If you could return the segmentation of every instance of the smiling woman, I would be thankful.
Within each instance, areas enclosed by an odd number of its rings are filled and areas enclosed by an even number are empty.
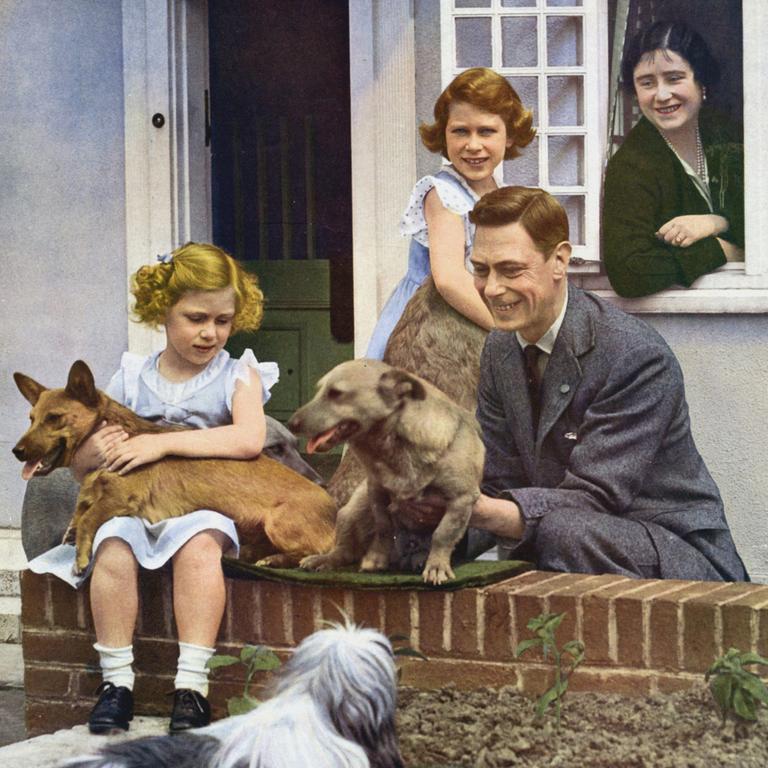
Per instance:
[[[622,84],[635,94],[643,116],[608,165],[605,182],[603,218],[603,254],[607,274],[616,293],[626,297],[644,296],[675,285],[691,286],[694,281],[730,261],[743,261],[744,230],[743,193],[743,151],[739,129],[706,107],[706,99],[719,80],[719,66],[702,37],[683,23],[660,21],[637,34],[630,43],[622,62]]]

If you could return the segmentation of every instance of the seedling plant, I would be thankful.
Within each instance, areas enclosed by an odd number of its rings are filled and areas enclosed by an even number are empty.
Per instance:
[[[768,689],[760,676],[745,667],[753,665],[761,665],[768,666],[768,660],[752,652],[742,652],[732,646],[724,655],[716,659],[704,676],[720,711],[723,728],[730,714],[735,721],[755,721],[761,704],[768,705]]]
[[[554,705],[556,725],[559,729],[561,716],[561,702],[568,688],[569,678],[584,658],[584,644],[574,639],[565,643],[561,649],[558,648],[554,634],[567,613],[553,614],[545,612],[529,621],[526,626],[536,636],[520,642],[515,651],[516,659],[532,648],[541,647],[545,662],[551,654],[555,673],[555,683],[537,699],[536,718],[541,719],[548,707]]]
[[[227,701],[227,709],[230,716],[246,713],[254,709],[261,703],[259,699],[250,694],[250,685],[253,677],[257,672],[277,670],[281,665],[281,659],[267,646],[246,644],[241,650],[239,657],[225,654],[215,654],[206,664],[212,670],[240,663],[246,667],[246,674],[244,684],[243,695],[238,697],[230,697]]]

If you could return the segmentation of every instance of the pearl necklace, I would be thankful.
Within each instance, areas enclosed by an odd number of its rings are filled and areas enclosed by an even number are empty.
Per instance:
[[[695,134],[696,142],[696,175],[706,183],[708,183],[706,164],[704,152],[699,129],[697,125]],[[664,132],[659,131],[662,137],[670,149],[680,158],[680,155]]]

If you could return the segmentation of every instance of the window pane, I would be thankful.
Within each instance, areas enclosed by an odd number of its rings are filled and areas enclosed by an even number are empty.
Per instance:
[[[521,101],[525,108],[532,110],[533,114],[534,125],[538,125],[538,77],[515,76],[506,78],[517,93]]]
[[[549,164],[549,184],[555,186],[579,186],[584,184],[584,139],[580,136],[550,136],[548,140]]]
[[[455,8],[489,8],[491,5],[491,0],[455,0]]]
[[[506,17],[501,19],[502,47],[502,66],[507,67],[525,67],[536,66],[538,62],[537,37],[537,18],[529,16],[522,16],[518,17]]]
[[[536,7],[536,0],[502,0],[501,7]]]
[[[556,126],[584,126],[583,95],[583,78],[579,76],[558,77],[547,77],[547,88],[549,119],[549,125]]]
[[[503,180],[505,185],[536,186],[540,186],[538,154],[539,140],[536,136],[529,145],[521,149],[518,157],[503,163]]]
[[[582,0],[547,0],[547,6],[552,7],[582,7]]]
[[[480,66],[490,67],[492,62],[491,45],[491,18],[468,18],[466,19],[456,19],[456,62],[458,67],[466,68]]]
[[[549,66],[578,66],[583,64],[583,34],[581,17],[575,16],[549,16],[547,20],[547,57]]]
[[[564,208],[568,216],[570,233],[569,238],[570,242],[576,245],[584,245],[584,230],[585,200],[583,196],[555,196]]]

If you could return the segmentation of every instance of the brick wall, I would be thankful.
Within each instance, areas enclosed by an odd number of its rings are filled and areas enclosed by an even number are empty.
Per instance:
[[[489,587],[456,591],[376,591],[298,586],[261,581],[227,579],[228,604],[219,639],[219,652],[236,652],[244,643],[267,644],[283,654],[328,620],[338,620],[340,608],[356,621],[391,634],[406,635],[431,661],[404,660],[403,683],[423,687],[434,687],[453,682],[462,687],[514,685],[523,692],[537,694],[549,686],[549,667],[531,651],[518,661],[512,657],[517,643],[530,635],[525,623],[540,612],[568,612],[558,631],[559,643],[576,638],[586,643],[586,659],[571,680],[573,691],[601,690],[634,695],[685,688],[700,678],[713,659],[731,645],[768,655],[768,585],[634,580],[616,576],[591,576],[533,571]],[[33,735],[84,722],[94,700],[93,693],[100,680],[86,588],[78,593],[51,576],[39,576],[26,571],[22,581],[22,615],[28,731]],[[141,578],[142,607],[136,639],[136,708],[139,713],[168,715],[177,651],[171,605],[171,584],[167,572],[144,572]],[[215,671],[210,694],[216,716],[224,715],[225,698],[242,692],[239,666]]]

